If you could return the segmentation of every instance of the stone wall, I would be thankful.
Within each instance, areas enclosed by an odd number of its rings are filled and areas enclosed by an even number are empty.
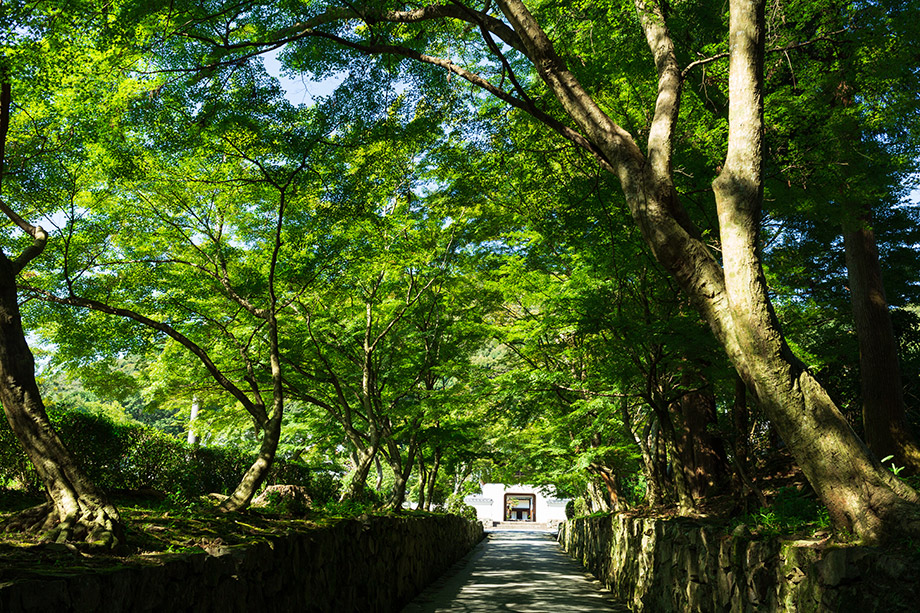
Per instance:
[[[260,611],[285,612],[374,612],[397,611],[482,539],[482,525],[453,516],[428,517],[372,517],[364,521],[346,519],[330,527],[289,534],[249,546],[232,547],[208,553],[160,555],[145,565],[133,564],[87,574],[70,573],[0,584],[0,611],[96,612],[101,611],[186,611],[224,613]]]
[[[818,611],[870,613],[876,611],[896,612],[918,611],[920,596],[920,561],[917,557],[887,552],[877,548],[853,546],[827,546],[822,541],[773,538],[755,538],[745,534],[728,534],[719,528],[684,519],[648,519],[616,515],[574,519],[560,526],[559,541],[565,549],[611,590],[614,596],[635,610],[659,613],[680,612],[757,612],[790,611],[809,613]]]

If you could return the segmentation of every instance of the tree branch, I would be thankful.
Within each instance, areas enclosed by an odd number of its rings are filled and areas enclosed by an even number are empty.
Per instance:
[[[134,320],[142,325],[161,332],[174,339],[199,359],[217,383],[238,400],[260,425],[264,426],[268,420],[268,416],[263,405],[253,402],[215,365],[206,351],[200,346],[168,324],[154,320],[132,310],[113,306],[95,300],[74,295],[66,297],[60,297],[45,290],[32,287],[24,287],[41,300],[52,303],[89,309]]]

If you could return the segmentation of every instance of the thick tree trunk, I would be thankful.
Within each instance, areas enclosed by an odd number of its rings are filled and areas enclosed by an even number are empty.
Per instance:
[[[859,347],[864,434],[868,447],[879,458],[893,456],[895,465],[906,467],[913,474],[920,472],[920,449],[906,422],[903,390],[898,359],[898,350],[884,289],[877,246],[870,219],[866,219],[864,224],[854,230],[844,230],[844,243],[854,321]]]
[[[593,513],[603,512],[606,513],[614,510],[607,495],[606,489],[600,481],[599,477],[595,476],[588,480],[585,496],[589,511]]]
[[[117,510],[107,501],[104,495],[85,475],[57,435],[48,419],[34,376],[34,360],[23,332],[17,298],[15,274],[12,262],[0,252],[0,400],[11,428],[37,470],[45,487],[49,503],[14,517],[7,524],[7,529],[23,528],[47,531],[48,537],[58,542],[71,541],[84,541],[94,546],[114,548],[124,543],[123,526]]]
[[[585,135],[602,166],[618,176],[629,208],[653,254],[675,278],[714,333],[758,404],[777,428],[838,527],[852,531],[867,543],[920,534],[920,495],[885,470],[853,432],[823,388],[790,352],[772,309],[760,261],[760,209],[762,198],[764,0],[730,0],[729,128],[727,161],[713,185],[718,211],[723,265],[714,258],[678,201],[672,178],[672,139],[679,114],[682,77],[672,42],[659,4],[636,0],[637,11],[658,71],[658,93],[645,156],[630,135],[610,119],[591,98],[552,47],[552,43],[520,0],[497,0],[541,77]],[[576,143],[579,138],[561,130]]]
[[[246,472],[229,498],[222,503],[221,507],[222,511],[233,512],[247,507],[255,494],[264,482],[273,464],[281,434],[282,412],[278,409],[262,432],[262,440],[258,456],[255,461]]]
[[[677,404],[679,415],[677,433],[677,442],[682,459],[685,477],[693,499],[698,500],[724,492],[729,473],[726,453],[722,440],[711,432],[710,427],[717,425],[716,404],[715,397],[711,388],[686,393]],[[690,384],[690,380],[685,380],[685,384]]]
[[[377,444],[366,447],[357,448],[354,453],[355,471],[352,477],[340,496],[341,501],[351,500],[356,501],[363,499],[368,476],[375,457],[377,452]]]
[[[664,441],[668,460],[671,467],[671,476],[676,496],[679,514],[684,515],[692,514],[696,509],[696,505],[687,476],[689,471],[683,462],[684,458],[668,408],[656,403],[652,405],[659,422],[660,433]]]
[[[724,269],[724,290],[709,298],[696,289],[695,295],[741,377],[780,434],[838,526],[849,529],[866,541],[881,541],[901,533],[920,534],[920,496],[885,470],[868,452],[824,390],[789,350],[770,304],[759,255],[760,208],[762,200],[762,121],[763,1],[731,0],[729,147],[725,166],[713,185],[719,217]]]

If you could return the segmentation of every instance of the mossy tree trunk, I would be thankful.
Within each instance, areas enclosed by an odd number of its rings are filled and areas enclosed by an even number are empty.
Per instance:
[[[772,308],[760,258],[760,228],[763,193],[763,117],[764,0],[731,0],[729,32],[729,130],[726,162],[714,183],[722,250],[721,263],[713,256],[679,202],[672,177],[673,138],[679,114],[683,77],[660,4],[638,0],[634,3],[658,72],[658,94],[644,154],[629,133],[610,119],[568,69],[544,31],[520,0],[497,0],[536,71],[582,131],[589,151],[594,152],[600,164],[618,176],[629,208],[653,254],[674,277],[711,328],[755,400],[776,427],[837,525],[851,531],[867,543],[920,535],[920,495],[884,469],[854,433],[824,389],[790,351]],[[575,143],[581,136],[546,122]]]
[[[96,546],[115,548],[124,543],[123,525],[118,512],[79,467],[74,457],[63,444],[49,421],[35,378],[33,357],[24,334],[18,300],[17,277],[24,267],[43,251],[48,237],[41,227],[28,224],[0,198],[0,212],[34,240],[15,260],[11,260],[0,250],[0,402],[12,430],[38,472],[45,488],[48,503],[16,515],[7,522],[6,529],[32,529],[46,532],[48,537],[58,542],[71,541],[84,541]],[[0,194],[4,171],[6,143],[12,102],[12,88],[5,67],[0,64]]]
[[[115,548],[124,543],[123,525],[118,512],[80,468],[75,459],[62,442],[49,421],[34,375],[34,359],[24,335],[18,306],[14,263],[0,252],[0,400],[11,428],[40,475],[49,502],[15,516],[7,523],[8,530],[16,528],[46,532],[48,538],[57,541],[84,541],[95,546]]]

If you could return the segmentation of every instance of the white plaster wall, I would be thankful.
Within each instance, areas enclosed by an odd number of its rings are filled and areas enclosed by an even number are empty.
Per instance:
[[[537,523],[553,523],[565,520],[565,506],[569,499],[562,499],[548,498],[541,488],[535,487],[530,485],[518,484],[508,486],[500,483],[487,483],[482,485],[480,494],[465,497],[465,501],[476,509],[478,520],[500,522],[504,520],[504,497],[506,493],[519,494],[536,494],[536,503],[535,510]]]

